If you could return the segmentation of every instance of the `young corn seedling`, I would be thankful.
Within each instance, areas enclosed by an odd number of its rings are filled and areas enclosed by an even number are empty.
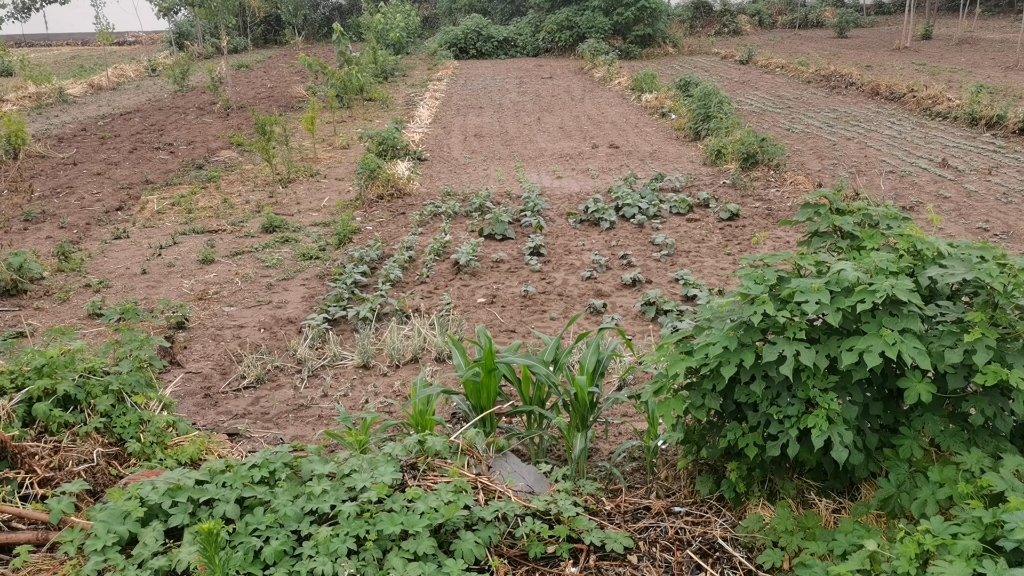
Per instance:
[[[526,447],[532,462],[536,464],[546,460],[549,440],[551,435],[550,429],[554,417],[550,405],[552,397],[551,389],[544,378],[537,379],[533,377],[528,366],[523,365],[520,371],[520,376],[512,381],[512,385],[516,392],[520,405],[509,414],[518,420],[522,429],[508,434],[511,441],[521,441]]]
[[[555,388],[557,415],[553,422],[555,429],[562,440],[570,471],[575,479],[585,479],[590,450],[596,427],[602,419],[605,411],[626,398],[620,393],[607,394],[604,389],[604,381],[611,362],[617,357],[620,346],[624,344],[632,350],[628,341],[605,337],[609,327],[602,327],[582,341],[578,339],[573,346],[583,346],[583,351],[574,370],[564,369],[560,375],[562,384]]]
[[[371,412],[365,412],[354,414],[350,414],[339,404],[337,409],[339,413],[336,419],[342,426],[333,430],[325,430],[324,434],[329,438],[336,441],[350,451],[356,454],[367,454],[381,444],[391,435],[386,431],[400,424],[396,421],[387,419],[383,415]]]
[[[483,325],[477,327],[476,339],[468,342],[473,345],[474,355],[470,356],[467,350],[456,337],[448,334],[448,340],[454,366],[456,371],[454,375],[459,379],[462,389],[462,395],[453,395],[453,400],[458,408],[462,411],[468,421],[475,421],[473,425],[489,439],[497,429],[498,419],[493,410],[501,393],[501,383],[503,379],[503,369],[512,370],[506,365],[499,366],[497,361],[500,350],[496,347],[490,334]],[[507,351],[515,352],[518,345],[511,345]]]
[[[411,385],[409,398],[403,410],[405,417],[403,425],[415,434],[432,434],[438,425],[445,426],[443,418],[436,414],[436,407],[441,397],[442,389],[431,384],[427,377],[425,372],[421,371],[418,377]]]
[[[646,428],[642,431],[633,426],[633,431],[637,438],[626,442],[616,450],[612,457],[612,461],[620,461],[632,454],[639,452],[648,478],[652,478],[657,470],[657,464],[663,442],[661,435],[661,420],[658,414],[656,402],[653,398],[634,398],[634,405],[639,414],[644,417]]]

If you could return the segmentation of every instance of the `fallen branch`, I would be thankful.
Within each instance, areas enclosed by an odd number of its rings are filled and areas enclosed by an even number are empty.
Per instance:
[[[26,545],[43,546],[47,545],[55,539],[60,533],[56,531],[20,531],[18,532],[10,532],[0,533],[0,546],[13,546]]]
[[[49,514],[45,512],[21,508],[5,505],[0,505],[0,514],[5,514],[28,520],[40,522],[49,523]],[[90,528],[93,523],[66,515],[60,521],[58,525],[62,527],[69,525],[79,525],[85,528]]]

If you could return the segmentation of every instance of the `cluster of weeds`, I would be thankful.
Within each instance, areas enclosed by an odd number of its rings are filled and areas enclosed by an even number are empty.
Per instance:
[[[27,129],[27,125],[24,119],[20,116],[13,112],[2,112],[0,116],[0,160],[11,161],[21,158],[24,151],[31,142],[31,137]]]
[[[260,233],[269,234],[275,234],[281,232],[301,230],[301,226],[290,223],[287,219],[268,210],[264,214],[259,226]]]
[[[732,100],[714,84],[689,75],[677,79],[673,84],[678,105],[684,112],[684,120],[679,126],[694,141],[705,141],[704,152],[706,162],[718,166],[733,166],[736,170],[744,171],[762,167],[780,169],[784,166],[785,147],[771,137],[744,126],[742,120],[735,110]]]
[[[163,298],[159,299],[156,306],[150,309],[146,308],[136,300],[126,300],[116,304],[108,305],[105,296],[96,296],[85,302],[84,309],[88,317],[94,318],[105,324],[122,324],[161,323],[171,330],[184,330],[190,325],[192,317],[191,309],[188,303],[174,301]]]
[[[360,158],[357,168],[356,187],[364,199],[386,199],[403,195],[410,192],[417,164],[425,159],[424,154],[405,139],[402,131],[404,123],[400,120],[395,120],[388,126],[379,130],[366,130],[360,137],[360,141],[365,143],[366,153]]]
[[[651,94],[659,92],[662,88],[658,75],[655,71],[649,68],[645,68],[632,75],[629,80],[629,90],[633,93],[637,95]]]
[[[81,248],[66,240],[60,240],[53,249],[52,253],[57,262],[55,269],[59,272],[80,272],[84,271],[85,260],[81,253]]]
[[[31,291],[33,283],[40,281],[45,277],[44,268],[36,253],[31,250],[14,250],[3,255],[0,261],[0,294],[9,295],[20,295]]]

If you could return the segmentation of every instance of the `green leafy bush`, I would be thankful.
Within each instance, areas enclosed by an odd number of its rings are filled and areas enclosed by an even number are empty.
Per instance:
[[[458,25],[444,28],[437,35],[434,40],[438,48],[448,51],[455,59],[500,59],[538,56],[542,52],[540,44],[533,31],[524,24],[502,26],[495,24],[486,18],[477,14],[473,14],[464,18]]]
[[[193,62],[191,57],[187,54],[182,52],[177,54],[168,62],[164,64],[163,71],[164,76],[178,92],[184,92],[190,89],[190,81],[193,69]]]
[[[6,254],[0,262],[0,294],[11,295],[25,294],[32,289],[32,284],[44,278],[45,274],[43,267],[34,251],[28,250],[15,250]]]
[[[26,123],[20,116],[12,112],[0,113],[0,158],[10,161],[20,158],[24,150],[31,142],[31,136],[27,130]]]
[[[748,170],[760,167],[768,167],[779,170],[782,166],[785,153],[785,147],[767,135],[759,133],[751,128],[745,127],[730,134],[722,134],[712,137],[704,146],[703,150],[706,161],[713,165],[720,166],[731,165],[741,170]]]
[[[502,26],[480,14],[494,10],[482,10],[467,14],[457,25],[443,28],[434,39],[437,48],[447,50],[456,59],[507,58],[539,55],[543,52],[568,52],[588,40],[615,40],[618,53],[630,57],[637,57],[643,49],[655,46],[668,38],[668,5],[661,0],[587,0],[579,2],[502,3],[506,6],[527,4],[530,12],[515,20],[501,20],[510,24]]]
[[[732,133],[737,127],[739,120],[734,108],[731,98],[712,83],[702,82],[693,88],[688,98],[684,101],[688,113],[684,129],[688,136],[694,140],[703,140],[715,136]]]
[[[165,340],[128,329],[119,331],[116,337],[92,349],[86,341],[74,339],[70,333],[54,331],[34,343],[0,352],[0,396],[9,399],[16,395],[20,400],[10,403],[11,415],[3,427],[7,432],[35,429],[48,435],[59,436],[70,432],[83,435],[97,433],[125,447],[129,454],[144,461],[173,463],[190,461],[199,455],[168,447],[169,441],[194,431],[187,422],[173,413],[174,401],[161,394],[161,385],[154,375],[166,366],[157,353],[157,348],[170,346]]]
[[[837,489],[880,474],[887,454],[913,450],[945,452],[992,445],[1024,446],[1020,407],[1024,405],[1024,354],[1019,334],[1024,333],[1024,320],[1014,304],[1024,297],[1023,261],[990,244],[948,240],[925,235],[898,208],[826,190],[811,197],[789,224],[807,226],[798,252],[749,256],[737,272],[740,286],[727,297],[702,305],[691,329],[669,337],[658,346],[657,357],[666,367],[655,383],[663,418],[688,458],[703,460],[708,466],[703,488],[733,497],[762,489],[767,481],[779,488],[795,473]]]
[[[377,130],[367,129],[359,136],[359,141],[365,143],[366,152],[385,162],[408,159],[419,161],[426,160],[423,152],[417,149],[404,138],[402,131],[403,126],[399,120],[382,129]]]
[[[372,43],[395,55],[403,55],[409,51],[419,36],[421,29],[421,21],[416,7],[408,2],[401,0],[390,0],[386,2],[364,2],[364,10],[357,23],[364,37]]]
[[[687,74],[677,78],[672,83],[672,87],[678,97],[684,100],[690,98],[696,88],[705,82],[700,78],[693,74]]]
[[[736,62],[742,65],[747,65],[751,63],[756,55],[757,51],[755,46],[749,44],[742,47],[736,58]]]
[[[931,23],[925,23],[921,28],[919,32],[919,39],[923,41],[932,40],[934,33],[934,25]]]
[[[850,30],[861,26],[860,16],[855,10],[848,8],[843,8],[836,13],[830,25],[837,38],[847,38]]]
[[[267,234],[273,234],[293,230],[297,227],[292,224],[285,218],[270,211],[264,212],[264,214],[259,226],[260,232]]]
[[[539,33],[539,40],[546,46],[550,46],[554,52],[568,52],[574,50],[584,42],[592,39],[603,40],[608,37],[612,29],[612,24],[606,16],[588,5],[578,5],[567,7],[557,11],[546,17]]]
[[[662,88],[656,71],[646,68],[637,72],[630,77],[629,90],[637,95],[656,93]]]

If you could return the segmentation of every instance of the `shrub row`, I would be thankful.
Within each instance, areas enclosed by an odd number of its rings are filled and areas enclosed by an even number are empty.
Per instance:
[[[589,39],[608,40],[614,38],[622,56],[637,57],[642,50],[668,40],[668,6],[661,0],[589,0],[581,2],[538,2],[531,5],[531,9],[520,17],[504,23],[497,23],[483,15],[468,13],[461,15],[456,25],[445,26],[432,40],[436,49],[448,51],[453,57],[460,59],[489,58],[507,58],[538,55],[551,52],[558,53],[570,52]]]
[[[784,166],[785,147],[770,137],[744,125],[730,98],[714,84],[693,75],[686,75],[676,79],[671,86],[663,86],[654,70],[645,69],[637,72],[630,78],[629,89],[637,95],[663,94],[666,98],[651,100],[656,103],[665,100],[671,101],[659,114],[676,116],[676,128],[685,132],[691,140],[704,142],[704,157],[709,164],[720,166],[732,166],[743,171],[763,167],[780,169]]]

